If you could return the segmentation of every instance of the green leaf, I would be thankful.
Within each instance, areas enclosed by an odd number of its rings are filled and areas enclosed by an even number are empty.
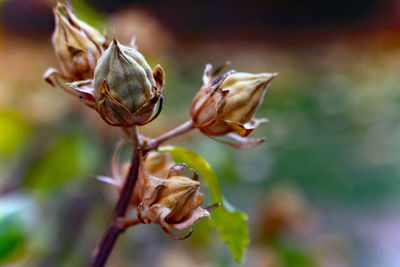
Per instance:
[[[219,232],[222,240],[225,241],[235,259],[238,263],[242,262],[244,252],[249,242],[249,234],[248,227],[246,223],[247,218],[246,214],[234,208],[222,195],[220,184],[215,174],[208,163],[199,155],[189,150],[177,147],[168,146],[159,148],[159,151],[171,153],[175,162],[179,162],[184,163],[197,171],[210,191],[213,203],[221,202],[221,206],[212,211],[211,212],[211,222],[215,225]]]

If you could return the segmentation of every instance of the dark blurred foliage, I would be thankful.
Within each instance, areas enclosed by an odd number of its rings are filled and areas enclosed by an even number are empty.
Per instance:
[[[169,1],[114,1],[93,0],[88,1],[95,6],[108,12],[114,11],[122,6],[128,5],[133,3],[145,6],[155,11],[166,24],[177,31],[188,33],[195,31],[208,31],[210,27],[215,27],[218,29],[231,30],[239,28],[256,31],[278,31],[283,29],[304,28],[302,27],[317,28],[335,25],[336,26],[346,25],[348,23],[353,24],[358,21],[363,20],[367,20],[374,14],[390,7],[391,1],[383,1],[369,0],[365,1],[355,0],[347,1],[343,0],[335,1],[320,1],[316,0],[304,1],[284,0],[260,1],[262,0],[239,1],[214,1],[210,0],[202,1],[185,1],[181,0]]]
[[[79,16],[100,29],[116,30],[119,37],[128,43],[131,34],[136,34],[139,48],[148,59],[151,67],[160,62],[167,74],[164,111],[154,123],[143,128],[143,134],[155,136],[188,119],[190,102],[201,84],[201,74],[205,63],[219,64],[230,59],[235,70],[253,72],[280,72],[273,82],[256,117],[267,117],[270,122],[256,130],[251,136],[266,136],[267,142],[254,149],[238,150],[218,144],[195,132],[171,141],[172,144],[193,149],[209,161],[221,181],[224,194],[229,201],[249,214],[251,241],[244,266],[398,266],[400,262],[398,250],[400,217],[397,213],[400,205],[400,141],[399,137],[400,83],[400,2],[396,1],[192,1],[71,1]],[[107,226],[116,197],[116,190],[93,179],[96,174],[109,175],[109,161],[114,144],[122,134],[104,124],[98,116],[64,93],[45,84],[40,77],[47,68],[57,66],[50,41],[53,22],[51,11],[54,1],[2,0],[0,13],[0,263],[9,266],[87,266],[92,250]],[[184,242],[171,241],[156,225],[141,225],[131,229],[120,239],[110,260],[110,266],[235,266],[233,259],[215,231],[205,219],[196,224],[193,236]],[[129,149],[124,149],[124,160],[129,156]]]

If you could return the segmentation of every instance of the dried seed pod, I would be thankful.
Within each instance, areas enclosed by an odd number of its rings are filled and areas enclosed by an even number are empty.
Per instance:
[[[157,66],[153,72],[144,58],[136,49],[122,45],[114,38],[114,39],[98,61],[95,71],[94,80],[94,88],[96,92],[98,104],[98,111],[103,118],[109,123],[116,126],[123,126],[142,125],[148,123],[155,110],[157,102],[160,98],[164,82],[164,73],[161,67]]]
[[[209,136],[220,136],[235,132],[241,137],[246,137],[256,128],[258,124],[265,120],[258,120],[253,117],[255,113],[262,101],[268,86],[277,73],[262,73],[256,74],[246,73],[242,73],[231,71],[221,76],[216,76],[221,69],[218,69],[211,75],[211,65],[207,65],[204,76],[204,84],[193,100],[191,107],[191,114],[194,125],[203,133]]]
[[[89,79],[93,78],[94,70],[97,61],[100,57],[104,50],[107,42],[104,36],[100,34],[97,30],[77,18],[73,12],[72,7],[58,3],[56,7],[53,11],[55,16],[56,26],[52,38],[52,40],[56,55],[62,71],[63,78],[69,81],[73,81]]]
[[[194,124],[203,132],[208,135],[224,135],[233,131],[244,137],[248,135],[255,127],[256,121],[253,116],[262,101],[268,85],[276,75],[275,73],[262,73],[258,74],[242,73],[232,73],[226,77],[216,90],[209,85],[203,86],[196,96],[192,104],[191,113]]]
[[[203,202],[203,194],[199,192],[200,183],[183,176],[173,176],[166,179],[161,179],[149,176],[147,179],[146,187],[144,197],[141,206],[142,213],[141,218],[147,223],[154,222],[168,228],[170,226],[180,230],[184,229],[190,226],[194,221],[190,220],[196,212],[197,214],[203,209],[197,210]],[[203,212],[205,217],[208,212],[204,210]]]

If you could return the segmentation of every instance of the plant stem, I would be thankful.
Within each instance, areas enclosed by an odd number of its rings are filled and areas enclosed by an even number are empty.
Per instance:
[[[124,183],[120,196],[116,205],[114,211],[113,217],[108,229],[99,245],[95,251],[94,256],[91,263],[90,267],[103,267],[106,263],[118,237],[120,233],[124,232],[124,227],[120,223],[120,219],[125,217],[126,212],[129,205],[130,199],[137,179],[141,155],[141,150],[140,137],[137,131],[136,126],[132,126],[131,133],[133,148],[133,153],[131,161],[131,165],[127,176]]]
[[[172,138],[187,132],[194,128],[195,127],[192,121],[193,120],[189,120],[179,126],[164,134],[154,139],[152,139],[148,141],[146,147],[145,145],[144,151],[147,152],[155,149],[162,143]]]

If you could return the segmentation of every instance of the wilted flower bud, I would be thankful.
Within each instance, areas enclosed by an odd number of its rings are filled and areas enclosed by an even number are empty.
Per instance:
[[[207,66],[206,71],[205,84],[197,94],[192,102],[191,111],[192,120],[195,126],[207,135],[216,136],[224,135],[234,131],[244,138],[262,121],[252,118],[255,113],[262,101],[267,88],[272,79],[278,74],[274,73],[262,73],[256,74],[232,72],[220,77],[215,78],[210,76],[209,72],[211,67]]]
[[[139,125],[147,123],[153,114],[163,86],[164,74],[160,66],[157,66],[153,72],[142,55],[136,49],[121,45],[114,37],[113,41],[98,61],[95,71],[94,80],[94,86],[98,100],[99,105],[98,110],[102,117],[111,124],[124,126]]]
[[[153,222],[160,224],[165,227],[171,226],[179,230],[185,229],[194,223],[194,221],[201,217],[209,216],[207,211],[199,208],[203,201],[203,194],[199,192],[200,183],[183,176],[173,176],[166,179],[161,179],[154,177],[149,177],[147,183],[143,201],[140,208],[146,212],[140,216],[147,223]]]
[[[180,230],[186,229],[187,227],[192,226],[195,221],[203,217],[209,217],[209,212],[199,207],[203,202],[203,194],[199,192],[200,183],[190,178],[184,176],[182,172],[185,167],[183,164],[175,164],[167,153],[155,152],[150,152],[146,158],[142,163],[139,178],[135,187],[134,197],[140,201],[138,208],[138,216],[141,221],[145,223],[156,223],[161,225],[164,230],[170,227]]]
[[[53,44],[58,61],[61,67],[63,78],[72,81],[83,80],[93,78],[94,70],[97,61],[103,52],[107,42],[104,36],[100,34],[97,30],[77,18],[73,12],[72,8],[63,4],[58,3],[54,11],[56,27],[52,37]]]
[[[174,162],[170,153],[151,151],[146,156],[141,162],[138,176],[131,199],[130,204],[137,207],[137,216],[140,222],[148,224],[153,222],[159,224],[166,233],[171,237],[175,239],[183,239],[189,236],[191,232],[186,237],[177,237],[170,233],[168,228],[172,227],[178,230],[182,230],[191,226],[199,219],[205,217],[210,217],[209,211],[200,207],[203,202],[203,194],[199,192],[200,184],[197,180],[198,176],[196,172],[192,169],[187,169],[193,172],[193,177],[187,177],[184,173],[187,168],[185,164]],[[112,162],[112,178],[101,176],[97,177],[97,179],[115,186],[121,191],[123,186],[123,179],[127,176],[130,166],[129,162],[123,166],[120,173],[118,165],[119,144],[114,154]]]

